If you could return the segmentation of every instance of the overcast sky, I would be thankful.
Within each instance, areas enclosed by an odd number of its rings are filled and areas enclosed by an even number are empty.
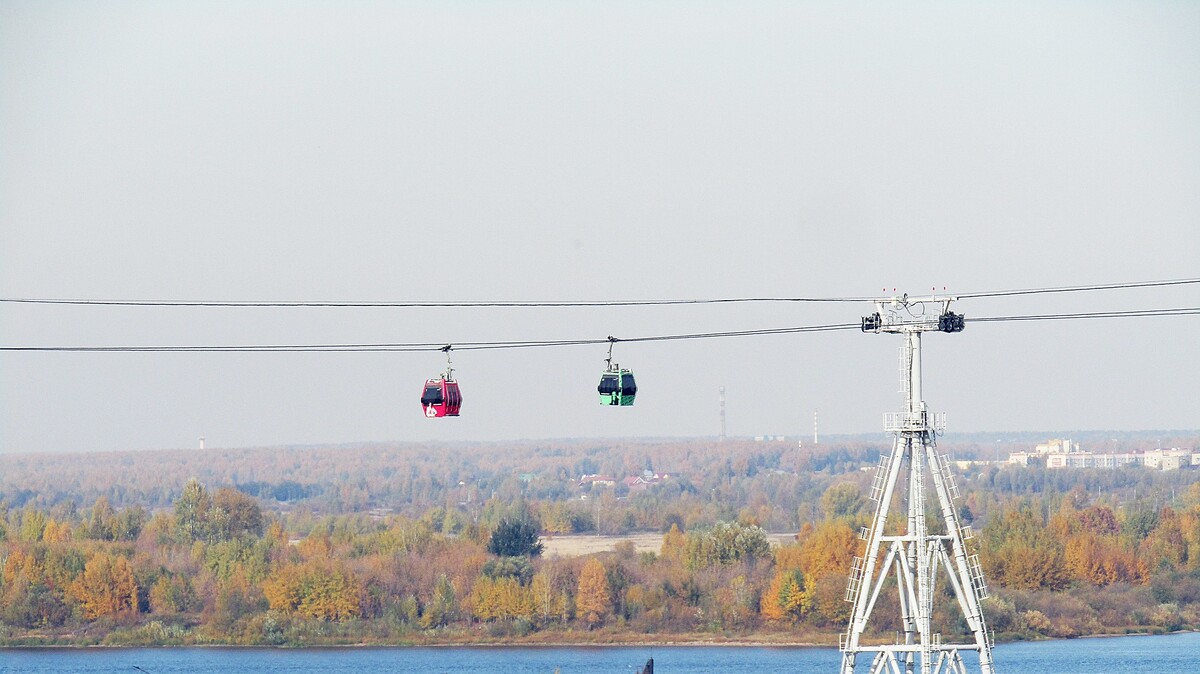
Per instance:
[[[0,2],[0,297],[232,300],[590,300],[764,296],[871,296],[884,292],[970,291],[1200,277],[1200,4],[1192,2],[964,3],[424,2],[38,2]],[[811,434],[814,408],[826,433],[881,432],[881,413],[898,408],[895,336],[838,333],[617,345],[616,360],[636,371],[641,389],[634,408],[602,408],[595,393],[604,346],[457,353],[454,359],[466,402],[460,419],[426,420],[418,403],[422,382],[444,367],[442,354],[0,354],[0,452],[171,448],[311,443],[627,436],[700,436],[718,433],[718,386],[726,386],[729,434]],[[971,325],[963,333],[925,339],[925,393],[931,409],[948,411],[951,430],[1197,429],[1200,317]],[[865,304],[579,309],[244,309],[0,306],[0,345],[250,344],[600,338],[852,322],[873,309]],[[1172,289],[961,301],[956,310],[971,316],[1200,305],[1200,286]]]

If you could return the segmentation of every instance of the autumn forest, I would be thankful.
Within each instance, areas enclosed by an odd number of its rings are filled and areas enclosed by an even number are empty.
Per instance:
[[[836,644],[851,608],[844,600],[847,570],[864,545],[857,532],[870,522],[874,504],[867,497],[873,467],[887,446],[873,439],[852,438],[799,449],[793,442],[709,441],[486,443],[455,445],[400,444],[0,457],[0,645],[101,644],[206,644],[631,643],[687,641]],[[1067,469],[1006,465],[1002,458],[1026,441],[948,444],[958,464],[959,514],[971,524],[990,589],[985,615],[1000,640],[1200,629],[1200,470],[1155,471],[1145,468]],[[549,554],[545,543],[580,535],[600,538],[602,553]],[[949,593],[935,605],[938,629],[956,635],[966,628]],[[875,637],[886,640],[899,625],[899,608],[881,604]],[[1147,448],[1163,439],[1122,438],[1129,449]],[[653,534],[652,550],[623,539]],[[1196,446],[1197,437],[1168,438],[1176,446]]]

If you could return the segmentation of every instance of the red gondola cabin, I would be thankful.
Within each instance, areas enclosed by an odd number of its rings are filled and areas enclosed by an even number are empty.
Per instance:
[[[453,379],[440,378],[438,379],[428,379],[425,383],[421,400],[424,415],[429,418],[436,418],[448,416],[458,416],[462,402],[462,398],[457,381]]]

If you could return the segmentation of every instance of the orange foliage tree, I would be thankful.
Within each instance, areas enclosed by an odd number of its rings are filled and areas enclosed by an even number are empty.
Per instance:
[[[70,587],[71,594],[80,603],[85,618],[92,620],[126,611],[136,611],[138,590],[132,568],[127,558],[97,551],[87,562],[83,572]]]

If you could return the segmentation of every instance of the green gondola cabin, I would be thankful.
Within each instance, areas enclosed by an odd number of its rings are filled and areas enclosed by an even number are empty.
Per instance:
[[[616,368],[605,371],[602,375],[597,389],[600,397],[600,404],[618,406],[632,406],[637,392],[637,387],[632,371],[627,369]]]

